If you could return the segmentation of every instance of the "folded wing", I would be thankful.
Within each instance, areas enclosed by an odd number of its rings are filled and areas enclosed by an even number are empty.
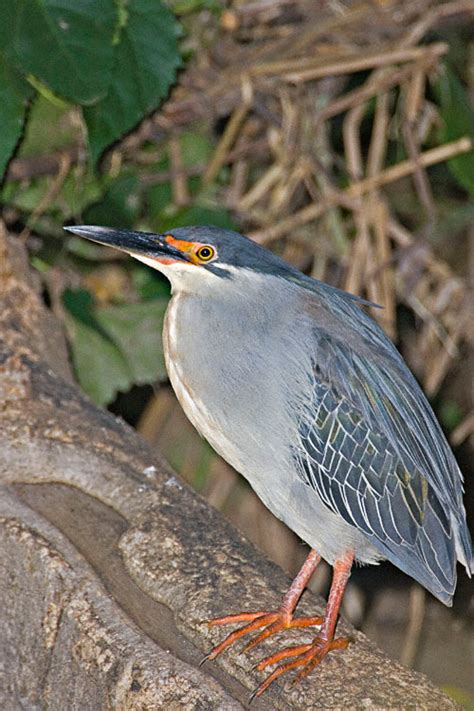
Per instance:
[[[339,292],[337,299],[331,298],[332,313],[328,315],[324,302],[313,303],[313,322],[319,320],[321,326],[315,330],[313,355],[314,383],[310,397],[300,404],[299,445],[295,451],[300,477],[314,489],[328,508],[365,533],[376,547],[399,567],[417,580],[444,602],[449,604],[456,585],[456,559],[465,564],[469,572],[473,565],[472,550],[462,502],[462,479],[454,457],[423,393],[396,350],[377,325],[352,301]],[[342,309],[345,314],[343,331],[338,325]],[[351,313],[351,328],[347,327],[347,310]]]

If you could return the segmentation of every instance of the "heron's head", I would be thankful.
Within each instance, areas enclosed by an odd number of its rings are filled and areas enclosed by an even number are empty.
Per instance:
[[[181,288],[186,284],[192,284],[192,289],[199,289],[199,285],[209,284],[218,279],[238,279],[240,275],[258,272],[265,274],[280,274],[291,269],[284,262],[267,250],[249,239],[234,231],[208,226],[199,226],[179,228],[160,234],[123,230],[94,226],[73,226],[64,228],[72,233],[93,241],[125,252],[166,275],[171,282],[174,288]]]

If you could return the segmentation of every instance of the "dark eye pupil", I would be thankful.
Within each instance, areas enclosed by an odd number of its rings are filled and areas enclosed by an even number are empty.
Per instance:
[[[212,253],[210,249],[208,248],[202,248],[200,251],[200,256],[205,259],[210,257]]]

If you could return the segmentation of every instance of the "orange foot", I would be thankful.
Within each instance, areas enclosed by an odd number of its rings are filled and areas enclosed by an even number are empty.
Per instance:
[[[282,609],[269,613],[263,611],[235,614],[209,620],[208,625],[213,626],[244,622],[247,623],[231,633],[205,657],[204,661],[215,659],[218,655],[239,639],[252,632],[264,628],[258,635],[247,644],[243,651],[247,651],[253,648],[272,635],[284,629],[301,628],[312,626],[320,626],[323,621],[323,617],[307,617],[293,618],[292,614],[286,610]]]
[[[345,649],[351,640],[348,638],[339,638],[331,640],[327,640],[321,636],[317,636],[312,643],[292,647],[288,647],[262,660],[256,667],[257,670],[261,671],[272,665],[280,662],[285,659],[296,657],[293,660],[279,665],[257,688],[251,695],[250,700],[263,694],[268,687],[279,677],[286,672],[299,667],[303,667],[295,679],[294,684],[298,682],[312,671],[316,667],[317,667],[329,652],[336,649]]]
[[[304,589],[320,560],[319,555],[313,548],[285,596],[279,608],[273,612],[262,611],[236,614],[210,620],[209,624],[213,626],[234,623],[246,623],[231,633],[206,656],[203,661],[214,659],[236,641],[250,633],[261,630],[247,645],[244,651],[251,649],[270,636],[283,629],[320,626],[319,634],[312,643],[293,647],[288,647],[262,660],[256,667],[260,671],[274,664],[280,664],[260,685],[252,695],[250,700],[255,696],[259,696],[269,687],[272,682],[286,672],[297,667],[302,667],[295,681],[298,681],[314,669],[330,651],[347,647],[350,639],[343,638],[333,639],[341,602],[354,557],[353,551],[349,550],[340,558],[335,561],[333,579],[324,618],[318,617],[308,617],[294,618],[293,613]],[[291,661],[280,663],[290,657]]]

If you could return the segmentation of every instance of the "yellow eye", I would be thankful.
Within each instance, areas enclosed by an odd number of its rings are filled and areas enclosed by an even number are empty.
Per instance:
[[[209,262],[215,255],[215,251],[213,247],[209,245],[205,245],[196,250],[196,255],[201,262]]]

